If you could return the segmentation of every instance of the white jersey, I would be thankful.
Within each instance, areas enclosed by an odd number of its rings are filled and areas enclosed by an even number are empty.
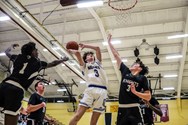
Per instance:
[[[86,63],[85,66],[81,66],[82,72],[87,83],[89,84],[93,84],[97,85],[106,86],[108,82],[108,80],[105,72],[102,66],[100,61],[98,60],[97,60],[93,63]]]

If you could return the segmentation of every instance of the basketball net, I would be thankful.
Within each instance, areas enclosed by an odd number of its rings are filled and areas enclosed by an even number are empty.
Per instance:
[[[138,0],[115,0],[117,1],[108,0],[108,6],[109,6],[113,9],[116,20],[116,21],[119,25],[123,25],[128,24],[132,22],[131,14],[132,10],[136,5],[138,2]]]

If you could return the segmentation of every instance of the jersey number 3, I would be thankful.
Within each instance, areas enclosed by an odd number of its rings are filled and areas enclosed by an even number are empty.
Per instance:
[[[126,89],[128,93],[129,91],[130,93],[131,85],[127,85],[128,88]]]
[[[99,74],[97,69],[94,69],[95,75],[97,77],[99,77]]]

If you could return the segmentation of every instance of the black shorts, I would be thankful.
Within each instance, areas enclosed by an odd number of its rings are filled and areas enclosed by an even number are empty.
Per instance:
[[[41,121],[30,120],[28,118],[27,122],[27,125],[43,125],[45,124]]]
[[[24,90],[14,85],[13,85],[5,82],[0,84],[0,109],[3,109],[3,111],[5,114],[14,115],[18,115],[22,104],[21,101],[23,100],[24,96]]]
[[[118,111],[117,121],[117,125],[144,125],[143,122],[143,118],[141,112],[140,107],[133,107],[129,108],[119,108]]]

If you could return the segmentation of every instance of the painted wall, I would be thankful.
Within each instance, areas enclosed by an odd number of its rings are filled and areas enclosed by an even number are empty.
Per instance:
[[[166,122],[156,123],[156,125],[188,125],[188,100],[182,100],[176,99],[178,100],[167,100],[159,101],[161,105],[162,104],[168,104],[169,110],[169,122]],[[47,113],[54,117],[61,122],[66,125],[68,125],[69,122],[72,117],[73,117],[74,113],[75,112],[69,112],[66,110],[72,108],[72,105],[68,103],[48,103],[47,106]],[[79,122],[78,125],[89,125],[91,114],[91,112],[86,112],[82,118]],[[110,102],[106,103],[107,108],[106,111],[108,112],[112,111],[116,111],[116,105],[119,103],[115,102]],[[115,125],[116,118],[117,116],[117,112],[112,112],[112,125]],[[104,120],[104,113],[100,118],[98,122],[98,125],[105,125]]]

